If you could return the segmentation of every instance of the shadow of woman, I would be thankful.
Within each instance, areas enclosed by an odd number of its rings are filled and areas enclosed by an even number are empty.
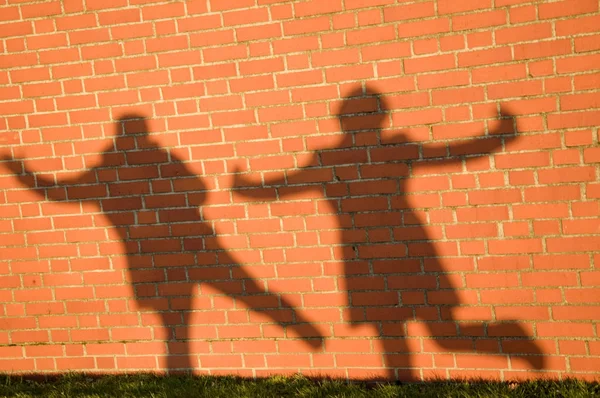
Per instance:
[[[283,297],[267,291],[220,246],[215,232],[201,216],[201,207],[206,200],[207,190],[203,181],[183,162],[151,140],[144,117],[134,114],[122,116],[116,123],[117,133],[112,145],[103,152],[101,160],[97,166],[72,179],[57,181],[28,170],[22,159],[4,158],[5,163],[22,184],[28,187],[42,199],[67,203],[88,203],[103,213],[110,222],[124,248],[129,277],[138,306],[157,312],[167,332],[166,345],[167,359],[165,368],[169,371],[187,372],[199,366],[198,361],[190,352],[190,312],[192,308],[193,292],[198,283],[211,285],[215,289],[253,310],[258,311],[305,340],[313,349],[321,346],[320,333],[299,314],[281,314],[295,307]],[[218,338],[215,334],[204,338]]]
[[[387,105],[375,90],[359,88],[344,99],[338,116],[344,135],[336,148],[317,150],[303,168],[285,173],[280,178],[259,183],[236,171],[233,183],[234,193],[248,200],[268,201],[283,200],[299,190],[322,193],[337,217],[340,259],[343,265],[339,277],[341,288],[347,292],[350,328],[369,324],[380,337],[381,349],[387,379],[414,379],[413,370],[421,366],[411,351],[408,341],[412,333],[428,336],[445,352],[464,352],[507,353],[506,347],[498,345],[507,340],[520,340],[520,353],[533,354],[522,356],[534,369],[544,369],[544,358],[538,345],[529,338],[526,329],[514,322],[459,322],[456,313],[462,303],[452,278],[447,272],[438,252],[438,244],[430,235],[431,228],[426,228],[414,215],[410,197],[405,194],[411,175],[418,175],[421,168],[441,168],[454,165],[461,167],[465,156],[484,156],[516,137],[513,118],[506,114],[502,115],[498,128],[484,136],[449,144],[410,144],[409,137],[395,136],[394,141],[411,145],[381,146],[381,130],[388,122]],[[443,256],[459,256],[456,247]],[[419,204],[418,208],[439,207],[435,205]],[[382,234],[382,229],[387,229],[390,233]]]

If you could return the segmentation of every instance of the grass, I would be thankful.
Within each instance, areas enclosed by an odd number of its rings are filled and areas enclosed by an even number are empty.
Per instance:
[[[571,379],[563,381],[535,381],[519,383],[446,381],[424,383],[386,384],[349,383],[337,380],[313,380],[299,376],[295,377],[274,377],[265,379],[251,380],[234,377],[186,376],[173,376],[165,377],[145,374],[92,377],[81,374],[72,374],[45,380],[6,375],[0,381],[0,396],[23,397],[195,397],[339,397],[487,397],[546,397],[567,398],[600,396],[600,384]]]

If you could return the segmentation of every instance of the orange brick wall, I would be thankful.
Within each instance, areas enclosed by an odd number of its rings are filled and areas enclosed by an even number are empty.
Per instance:
[[[517,0],[322,0],[300,1],[258,0],[163,1],[141,0],[0,1],[0,370],[7,372],[63,372],[184,371],[251,376],[297,373],[353,378],[491,377],[504,379],[572,376],[591,379],[600,376],[600,146],[600,16],[598,0],[537,1]]]

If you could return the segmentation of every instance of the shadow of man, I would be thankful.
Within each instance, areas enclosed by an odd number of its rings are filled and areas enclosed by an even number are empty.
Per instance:
[[[193,291],[198,283],[207,284],[255,311],[260,311],[284,328],[289,328],[314,348],[322,346],[319,332],[298,313],[285,316],[277,309],[293,310],[294,306],[283,297],[265,291],[218,243],[218,237],[208,223],[204,222],[200,211],[208,193],[204,183],[186,164],[151,140],[144,117],[131,113],[122,117],[116,123],[117,133],[112,145],[103,152],[99,165],[72,179],[57,181],[28,170],[23,160],[4,158],[5,163],[22,184],[29,187],[42,199],[67,203],[89,203],[103,213],[112,225],[125,250],[129,278],[138,306],[157,312],[167,333],[166,348],[167,353],[166,370],[185,372],[198,367],[198,363],[190,353],[190,311],[192,307]]]
[[[305,167],[284,173],[283,177],[259,183],[237,171],[233,183],[234,193],[249,200],[267,201],[284,200],[298,190],[312,190],[322,194],[336,214],[339,231],[339,250],[343,268],[339,277],[340,285],[347,293],[349,319],[351,327],[369,324],[379,335],[387,379],[415,379],[411,369],[418,368],[407,341],[412,331],[420,332],[417,319],[425,330],[423,334],[431,337],[441,349],[451,352],[472,352],[503,353],[499,342],[506,340],[521,340],[521,353],[533,354],[522,357],[535,369],[544,368],[544,358],[540,349],[522,326],[512,321],[459,323],[455,313],[462,303],[457,291],[438,254],[437,245],[426,227],[415,217],[409,196],[405,194],[410,175],[418,175],[421,168],[440,168],[451,165],[461,166],[465,156],[484,156],[516,137],[514,121],[510,115],[502,114],[498,129],[483,136],[450,144],[410,144],[408,136],[395,136],[393,141],[409,144],[383,147],[381,143],[381,129],[389,122],[386,103],[374,90],[358,88],[344,99],[338,117],[344,134],[340,143],[334,148],[315,151]],[[326,168],[333,172],[325,177]],[[458,256],[458,252],[443,254]],[[391,232],[382,234],[382,228]],[[411,323],[416,329],[407,328]]]

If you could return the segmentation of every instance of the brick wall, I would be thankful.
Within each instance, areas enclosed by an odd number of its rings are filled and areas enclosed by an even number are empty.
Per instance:
[[[209,1],[81,0],[47,1],[0,0],[0,371],[15,372],[61,372],[184,371],[251,376],[296,373],[357,378],[489,377],[506,379],[541,377],[598,377],[600,366],[600,146],[600,16],[598,0],[537,1],[517,0],[322,0],[300,1],[256,0]]]

